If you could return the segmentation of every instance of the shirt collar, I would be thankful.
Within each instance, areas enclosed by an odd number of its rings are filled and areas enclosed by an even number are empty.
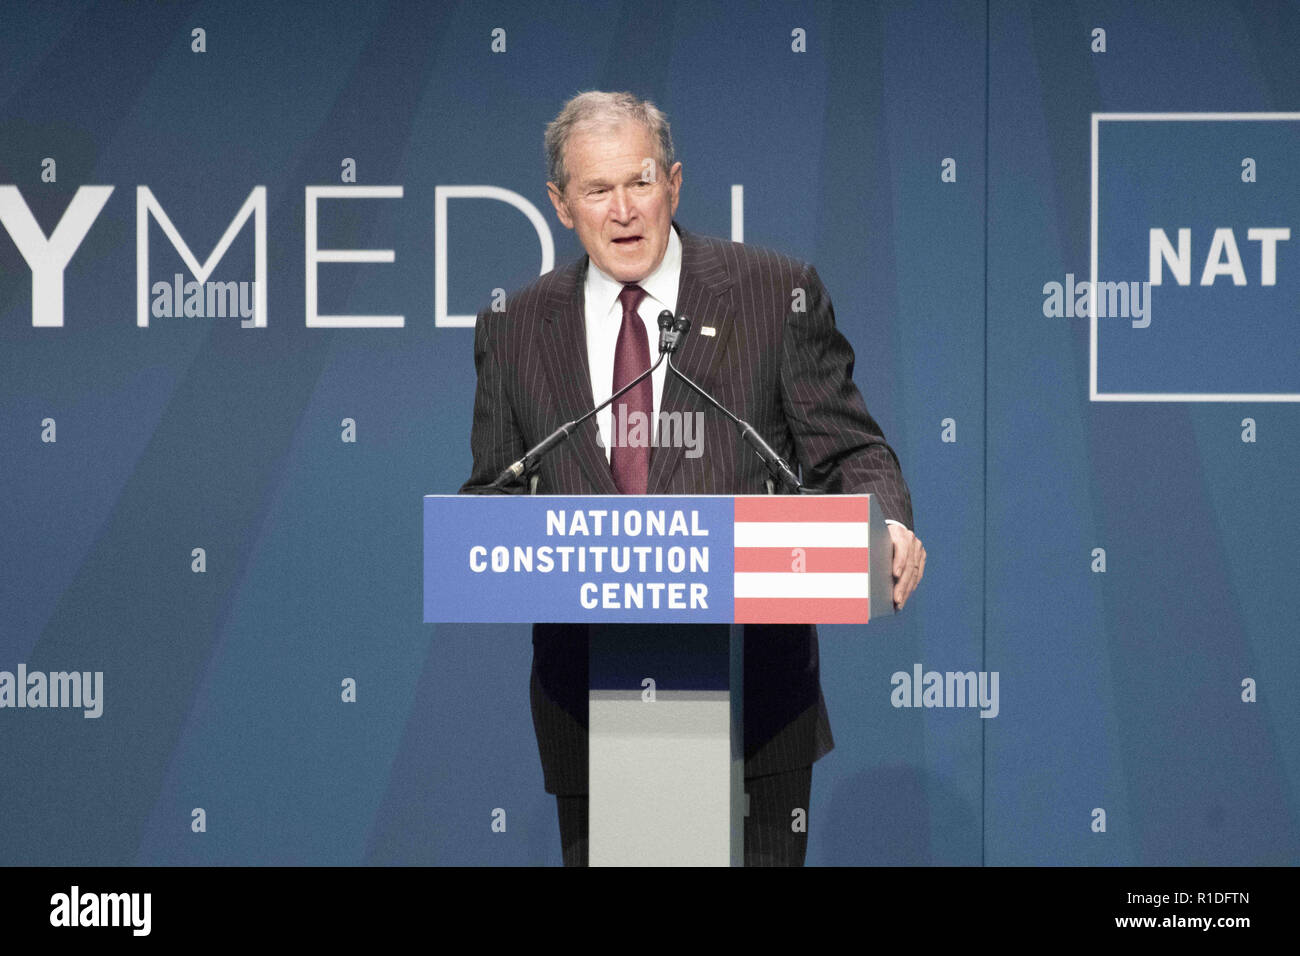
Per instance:
[[[682,256],[682,245],[675,227],[670,227],[670,234],[664,255],[659,265],[650,275],[636,284],[646,291],[647,295],[670,310],[675,311],[680,279]],[[617,281],[600,270],[588,257],[588,267],[585,283],[587,292],[598,302],[605,303],[611,309],[624,287],[624,283]]]

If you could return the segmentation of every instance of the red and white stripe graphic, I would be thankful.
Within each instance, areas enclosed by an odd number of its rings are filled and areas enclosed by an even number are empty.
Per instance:
[[[862,496],[758,496],[735,498],[734,553],[734,581],[735,621],[739,623],[861,623],[869,620],[869,500]]]

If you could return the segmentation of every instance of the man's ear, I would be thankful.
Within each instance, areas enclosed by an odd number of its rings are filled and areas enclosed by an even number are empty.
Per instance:
[[[671,193],[671,211],[670,215],[675,215],[677,210],[680,197],[680,192],[682,181],[682,165],[679,160],[671,169],[669,175],[669,186]]]
[[[569,229],[574,229],[574,221],[568,210],[563,195],[554,182],[547,182],[547,188],[548,194],[557,216],[563,225]]]

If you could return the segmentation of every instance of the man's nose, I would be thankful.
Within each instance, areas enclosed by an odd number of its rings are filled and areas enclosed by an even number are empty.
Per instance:
[[[612,197],[611,214],[618,222],[627,223],[633,216],[633,205],[630,193],[622,186],[618,186],[613,190]]]

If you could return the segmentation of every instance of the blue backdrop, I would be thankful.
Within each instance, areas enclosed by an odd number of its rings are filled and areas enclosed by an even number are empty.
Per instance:
[[[1254,228],[1297,228],[1298,120],[1101,122],[1098,174],[1100,280],[1147,281],[1148,230],[1191,229],[1191,284],[1153,287],[1149,328],[1097,318],[1102,391],[1270,393],[1251,401],[1090,401],[1090,319],[1047,315],[1045,285],[1091,276],[1093,113],[1278,112],[1300,106],[1300,8],[1290,3],[920,3],[408,4],[348,3],[8,4],[0,14],[0,185],[14,186],[48,237],[82,185],[115,187],[66,267],[61,327],[33,326],[33,271],[6,229],[0,247],[0,671],[103,671],[103,711],[0,708],[0,862],[8,864],[538,864],[561,860],[554,802],[544,791],[528,705],[528,627],[422,624],[422,495],[455,491],[468,475],[473,333],[434,323],[440,283],[451,314],[471,313],[539,272],[539,236],[517,208],[481,198],[448,201],[446,277],[435,270],[437,187],[481,184],[515,191],[544,213],[561,262],[581,253],[545,201],[541,130],[579,89],[632,89],[668,112],[685,174],[679,221],[697,232],[731,235],[733,186],[743,186],[743,240],[815,262],[858,357],[856,380],[902,462],[929,559],[924,583],[903,615],[862,628],[824,627],[821,672],[837,745],[814,772],[808,862],[815,864],[1293,864],[1300,861],[1296,558],[1298,236],[1276,244],[1276,284],[1266,287]],[[255,187],[265,187],[266,327],[243,328],[239,318],[137,317],[137,192],[146,186],[202,263]],[[306,327],[306,186],[338,186],[348,157],[360,186],[402,186],[402,198],[320,202],[319,247],[394,250],[394,261],[319,265],[320,312],[404,315],[400,329]],[[891,674],[924,670],[999,672],[1000,710],[894,707]],[[1233,229],[1248,283],[1199,284],[1215,229]],[[213,270],[214,281],[252,280],[256,259],[252,219]],[[149,284],[191,272],[161,227],[149,220]]]

